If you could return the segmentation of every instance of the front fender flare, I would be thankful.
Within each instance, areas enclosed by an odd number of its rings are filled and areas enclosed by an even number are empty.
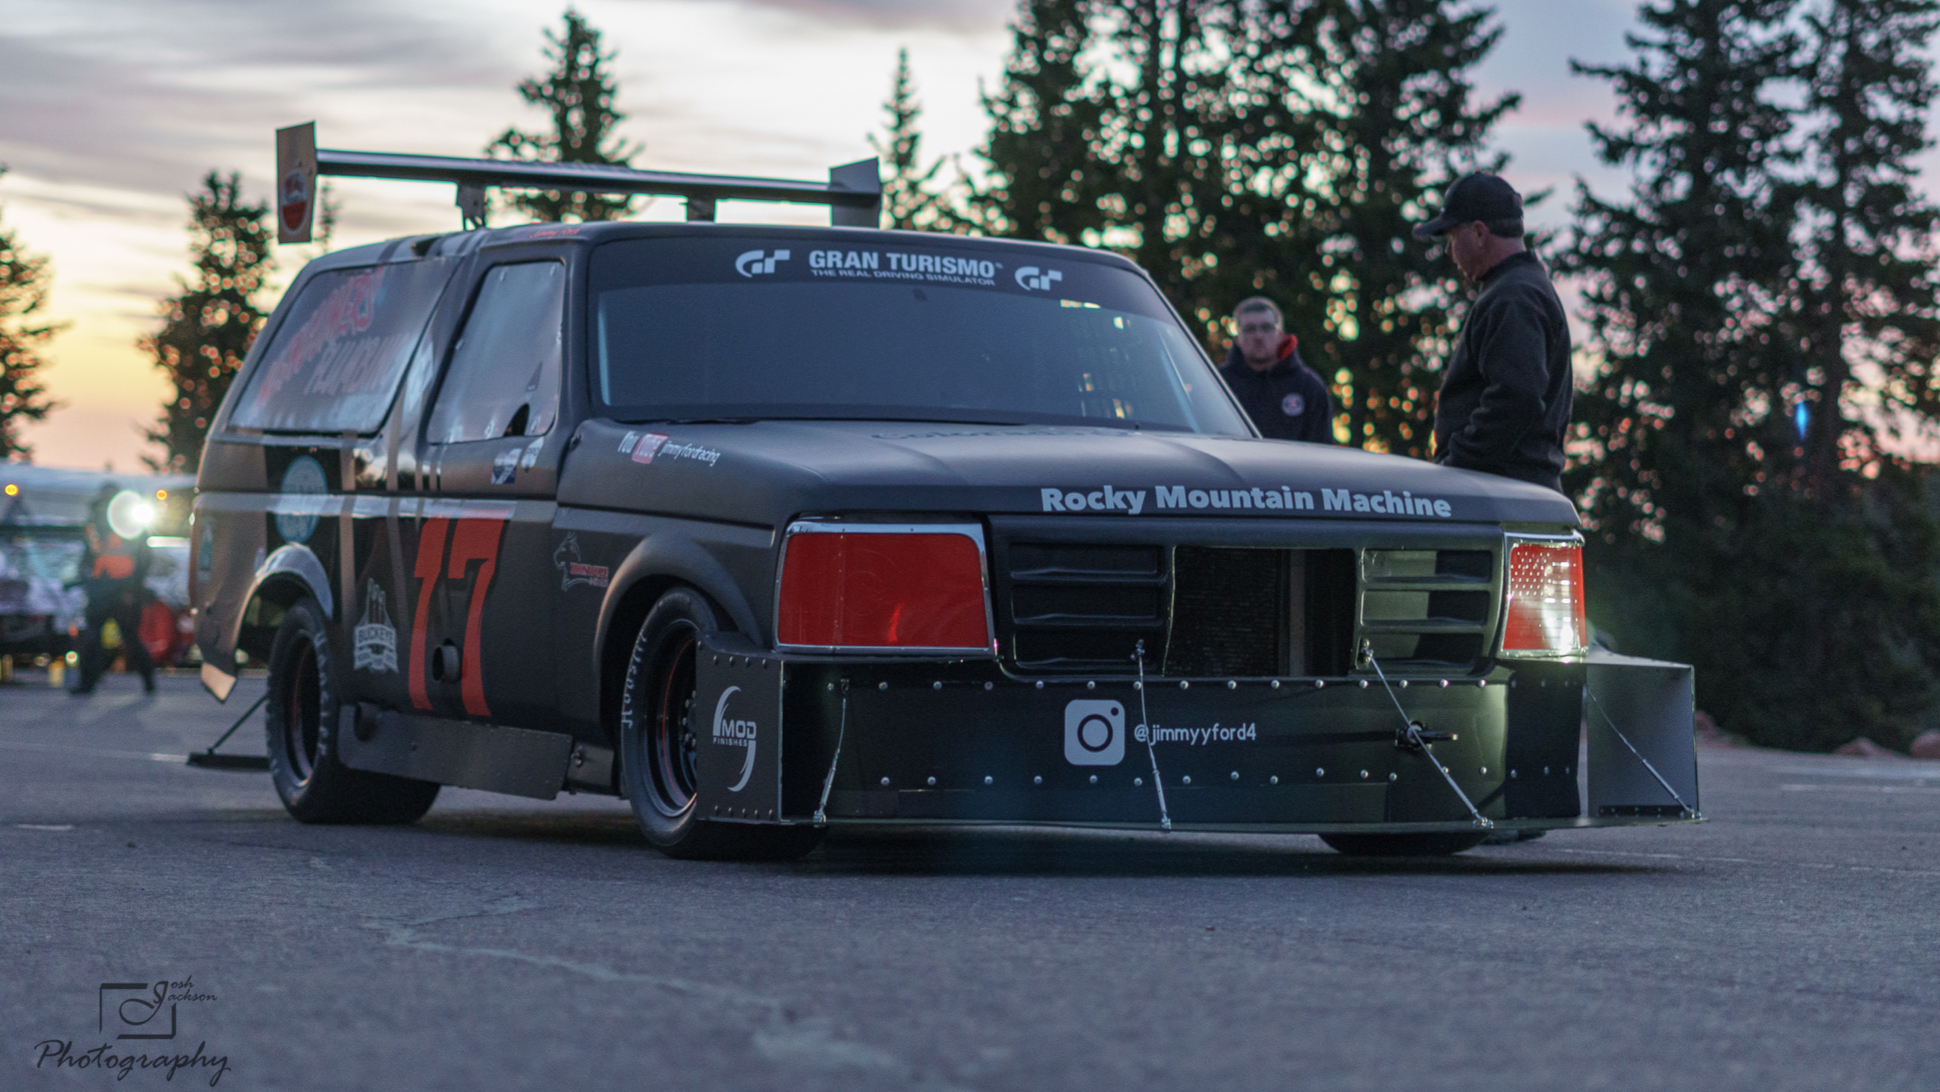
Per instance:
[[[662,532],[645,536],[616,568],[602,604],[593,648],[606,650],[614,621],[632,598],[633,590],[646,581],[667,580],[692,586],[717,603],[738,632],[757,637],[763,630],[734,579],[720,562],[687,537]],[[604,654],[598,683],[602,694],[605,690]]]

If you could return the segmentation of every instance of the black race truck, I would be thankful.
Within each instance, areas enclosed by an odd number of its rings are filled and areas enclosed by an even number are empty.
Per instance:
[[[410,822],[449,784],[550,799],[562,790],[625,796],[650,842],[673,855],[774,856],[803,852],[833,824],[1010,823],[1316,833],[1345,853],[1449,853],[1499,832],[1697,820],[1689,669],[1589,649],[1576,511],[1543,488],[1361,450],[1259,439],[1183,322],[1140,268],[1099,250],[855,227],[759,227],[696,223],[539,224],[407,238],[333,253],[304,268],[265,327],[213,424],[198,480],[193,587],[205,685],[226,700],[238,648],[269,664],[268,743],[272,779],[292,816],[308,822]],[[706,213],[736,180],[704,179],[677,193]],[[395,156],[465,186],[464,161]],[[838,223],[872,199],[831,183]],[[624,192],[636,171],[570,181]],[[350,174],[385,157],[324,151]]]

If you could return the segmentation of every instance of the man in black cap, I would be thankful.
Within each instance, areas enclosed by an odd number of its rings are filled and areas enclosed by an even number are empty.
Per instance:
[[[1324,380],[1301,361],[1297,351],[1297,339],[1285,332],[1281,313],[1275,304],[1262,296],[1243,300],[1232,314],[1238,336],[1220,373],[1260,432],[1268,438],[1333,444],[1333,407]]]
[[[1445,237],[1449,255],[1466,279],[1480,287],[1445,370],[1435,421],[1435,458],[1438,463],[1516,478],[1560,491],[1564,441],[1572,407],[1571,346],[1566,314],[1541,262],[1525,248],[1522,200],[1502,178],[1477,171],[1460,178],[1447,190],[1440,215],[1413,230],[1419,238]]]

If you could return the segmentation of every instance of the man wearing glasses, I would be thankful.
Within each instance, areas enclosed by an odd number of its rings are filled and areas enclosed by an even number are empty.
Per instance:
[[[1323,379],[1301,361],[1297,351],[1297,339],[1285,332],[1281,312],[1273,302],[1261,296],[1243,300],[1232,313],[1238,336],[1220,373],[1262,435],[1268,438],[1334,444],[1332,401]]]

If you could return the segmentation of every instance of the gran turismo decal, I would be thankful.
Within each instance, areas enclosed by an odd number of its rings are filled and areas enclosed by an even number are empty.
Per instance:
[[[853,277],[969,284],[994,288],[1002,262],[950,255],[868,250],[816,250],[809,253],[809,264],[812,275],[819,277]]]
[[[484,694],[482,663],[482,614],[494,573],[505,521],[499,519],[434,517],[423,520],[412,574],[419,584],[412,626],[408,688],[414,707],[426,712],[432,709],[427,679],[430,650],[428,642],[432,592],[441,580],[464,583],[473,562],[479,562],[476,578],[469,584],[460,678],[460,694],[466,713],[476,716],[491,716]]]
[[[608,587],[610,582],[610,571],[608,566],[594,565],[583,562],[576,532],[568,532],[554,552],[553,559],[555,567],[561,574],[561,591],[569,590],[574,587],[584,585],[602,589]]]
[[[791,253],[786,249],[779,249],[772,252],[761,250],[751,250],[739,255],[735,262],[735,270],[744,277],[775,273],[777,262],[789,260]]]
[[[1288,486],[1238,489],[1196,489],[1183,486],[1156,485],[1149,492],[1153,504],[1146,506],[1147,490],[1128,490],[1107,485],[1095,490],[1040,489],[1041,512],[1101,512],[1137,515],[1150,511],[1209,510],[1254,510],[1284,513],[1302,511],[1344,512],[1453,519],[1453,505],[1446,499],[1415,495],[1410,491],[1355,492],[1347,489],[1294,490]]]
[[[1080,766],[1116,766],[1123,761],[1125,749],[1125,721],[1123,705],[1117,701],[1080,699],[1069,702],[1065,709],[1064,753],[1068,763]]]
[[[1040,291],[1048,291],[1056,283],[1062,280],[1062,273],[1056,270],[1042,270],[1034,266],[1024,266],[1015,272],[1014,277],[1019,286],[1027,290]]]
[[[730,686],[721,694],[714,712],[712,732],[712,741],[717,745],[746,749],[739,780],[727,790],[738,793],[746,787],[751,777],[758,748],[758,723],[752,720],[729,719],[727,713],[729,700],[742,689],[738,686]]]
[[[353,631],[353,670],[376,673],[397,673],[396,631],[390,619],[386,594],[381,585],[372,580],[367,582],[365,608],[362,616]]]

